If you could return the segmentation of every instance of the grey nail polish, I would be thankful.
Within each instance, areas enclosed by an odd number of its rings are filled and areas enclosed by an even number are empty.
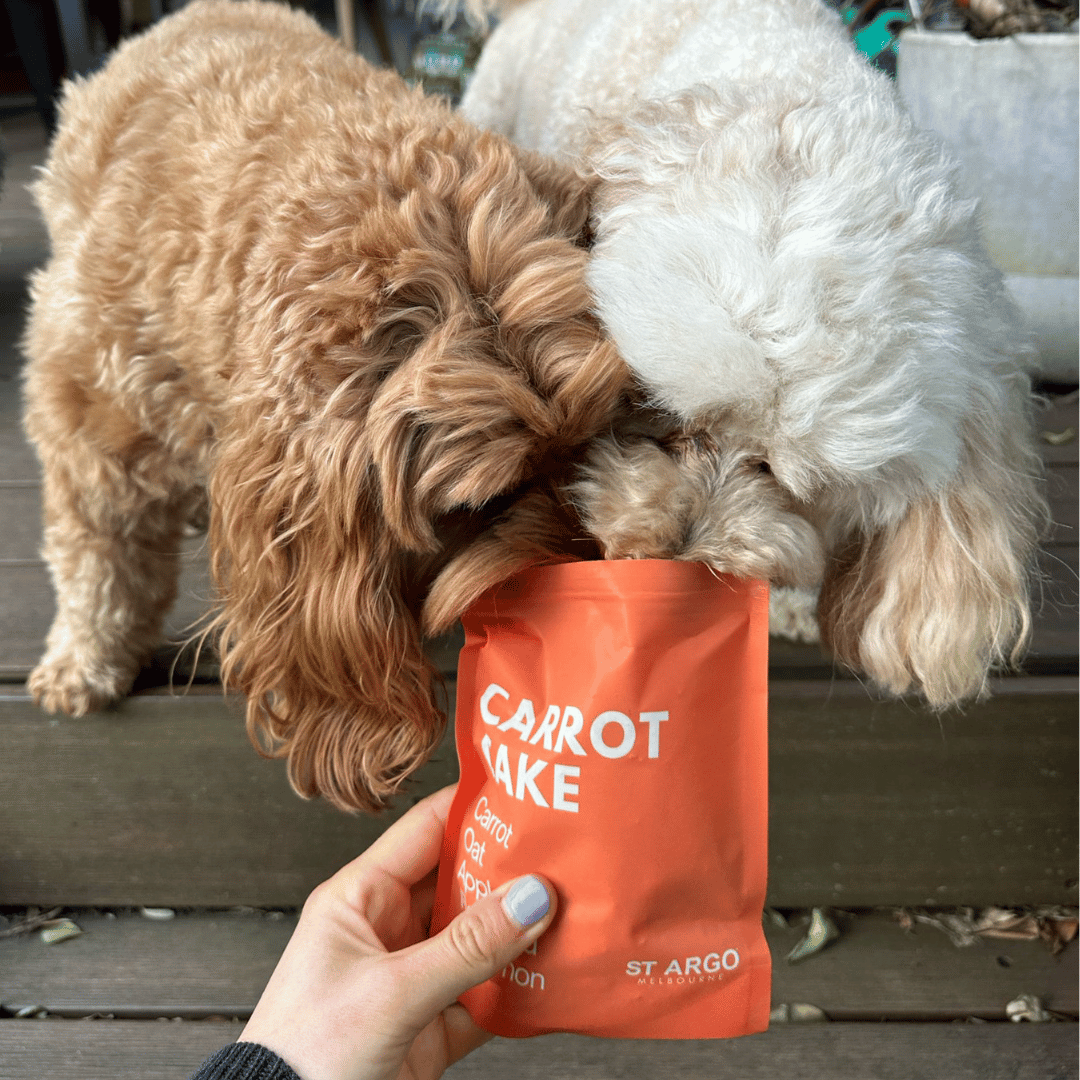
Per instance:
[[[509,916],[523,929],[539,921],[549,910],[549,897],[540,879],[530,875],[519,879],[503,897],[503,905]]]

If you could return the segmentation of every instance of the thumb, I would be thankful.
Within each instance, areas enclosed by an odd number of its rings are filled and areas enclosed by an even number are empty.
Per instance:
[[[550,925],[556,911],[556,894],[550,883],[536,875],[528,875],[511,881],[465,909],[437,935],[395,955],[408,969],[400,973],[411,989],[408,1011],[415,1027],[421,1029],[466,991],[496,974],[536,940]]]

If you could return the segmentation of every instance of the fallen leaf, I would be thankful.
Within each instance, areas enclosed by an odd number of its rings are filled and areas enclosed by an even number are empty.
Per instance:
[[[53,921],[63,908],[58,907],[44,913],[39,913],[36,909],[32,909],[33,914],[28,912],[27,917],[13,926],[0,931],[0,938],[6,938],[32,932]]]
[[[808,929],[804,937],[791,951],[786,958],[789,963],[796,963],[818,953],[832,941],[839,937],[839,931],[836,925],[825,913],[822,908],[813,908],[811,914],[811,921]]]
[[[1051,446],[1060,446],[1068,444],[1076,439],[1076,431],[1074,427],[1069,427],[1061,431],[1051,431],[1045,430],[1041,432],[1042,439]]]
[[[167,921],[175,918],[176,913],[173,909],[160,907],[141,907],[140,914],[145,918],[156,921]]]
[[[1006,1015],[1014,1022],[1049,1022],[1053,1017],[1044,1007],[1040,999],[1036,995],[1024,994],[1009,1002],[1006,1006]]]
[[[771,1011],[769,1019],[770,1023],[802,1023],[827,1022],[829,1018],[825,1012],[817,1006],[807,1003],[784,1003],[774,1007]]]
[[[81,928],[70,919],[61,919],[52,922],[41,929],[40,936],[42,942],[48,945],[57,944],[73,937],[80,936],[83,932]]]

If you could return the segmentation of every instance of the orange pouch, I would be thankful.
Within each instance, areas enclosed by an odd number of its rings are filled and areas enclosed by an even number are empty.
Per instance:
[[[459,660],[456,736],[461,775],[444,838],[431,932],[436,933],[468,905],[515,876],[536,871],[550,878],[559,895],[559,910],[551,927],[526,954],[460,999],[478,1025],[497,1035],[517,1037],[560,1031],[624,1038],[721,1038],[763,1031],[769,1022],[771,962],[761,923],[766,886],[767,800],[767,584],[714,574],[701,563],[637,560],[563,563],[528,570],[484,595],[463,617],[467,640]]]

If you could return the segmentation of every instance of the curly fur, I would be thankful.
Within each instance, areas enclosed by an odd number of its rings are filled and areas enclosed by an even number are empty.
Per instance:
[[[749,528],[758,568],[791,565],[804,542],[803,572],[819,557],[821,631],[838,656],[893,693],[917,688],[939,709],[985,691],[988,670],[1019,658],[1029,631],[1028,566],[1046,513],[1030,431],[1029,351],[1015,311],[979,240],[976,207],[960,190],[955,169],[935,139],[915,129],[889,82],[853,51],[836,14],[815,0],[537,0],[521,4],[469,0],[475,19],[498,7],[506,15],[489,40],[461,108],[471,120],[598,176],[589,278],[600,317],[653,400],[687,427],[704,431],[721,451],[714,479],[732,458],[767,461],[779,490],[768,497],[814,526],[816,543],[784,517],[773,531],[760,499],[712,506],[713,536]],[[682,466],[651,457],[603,464],[583,492],[593,499],[599,471],[614,474],[616,492],[638,477],[617,526],[591,519],[620,552],[663,550],[657,526],[635,524],[635,502],[661,490],[701,492],[696,455]]]
[[[212,563],[223,604],[218,618],[225,682],[246,694],[249,731],[268,752],[287,757],[294,787],[345,808],[378,808],[430,751],[444,727],[420,627],[438,631],[502,576],[570,545],[581,530],[559,489],[589,438],[607,427],[631,380],[589,309],[583,243],[590,188],[571,170],[517,150],[343,50],[304,16],[272,3],[194,3],[121,49],[102,73],[66,88],[59,133],[36,191],[53,239],[51,260],[32,282],[33,305],[26,337],[25,424],[43,462],[46,513],[45,548],[58,595],[58,613],[30,687],[43,707],[82,715],[125,693],[155,643],[176,587],[178,538],[209,489]]]
[[[465,109],[502,133],[484,132],[334,44],[306,17],[274,4],[200,0],[123,47],[102,72],[65,90],[59,133],[36,191],[52,236],[52,258],[31,284],[25,424],[44,464],[46,553],[57,589],[57,615],[30,687],[44,708],[82,714],[124,694],[155,643],[176,587],[178,536],[208,502],[224,679],[247,696],[248,731],[265,752],[287,757],[294,787],[348,809],[380,807],[437,743],[444,721],[421,639],[450,625],[481,591],[519,569],[550,557],[683,558],[786,585],[821,586],[820,622],[839,656],[897,694],[917,686],[937,708],[983,691],[988,669],[1015,656],[1029,627],[1026,571],[1042,507],[1027,433],[1025,355],[1007,302],[941,151],[911,128],[886,84],[864,68],[814,0],[537,0],[512,13],[493,36]],[[564,161],[515,148],[505,134]]]

